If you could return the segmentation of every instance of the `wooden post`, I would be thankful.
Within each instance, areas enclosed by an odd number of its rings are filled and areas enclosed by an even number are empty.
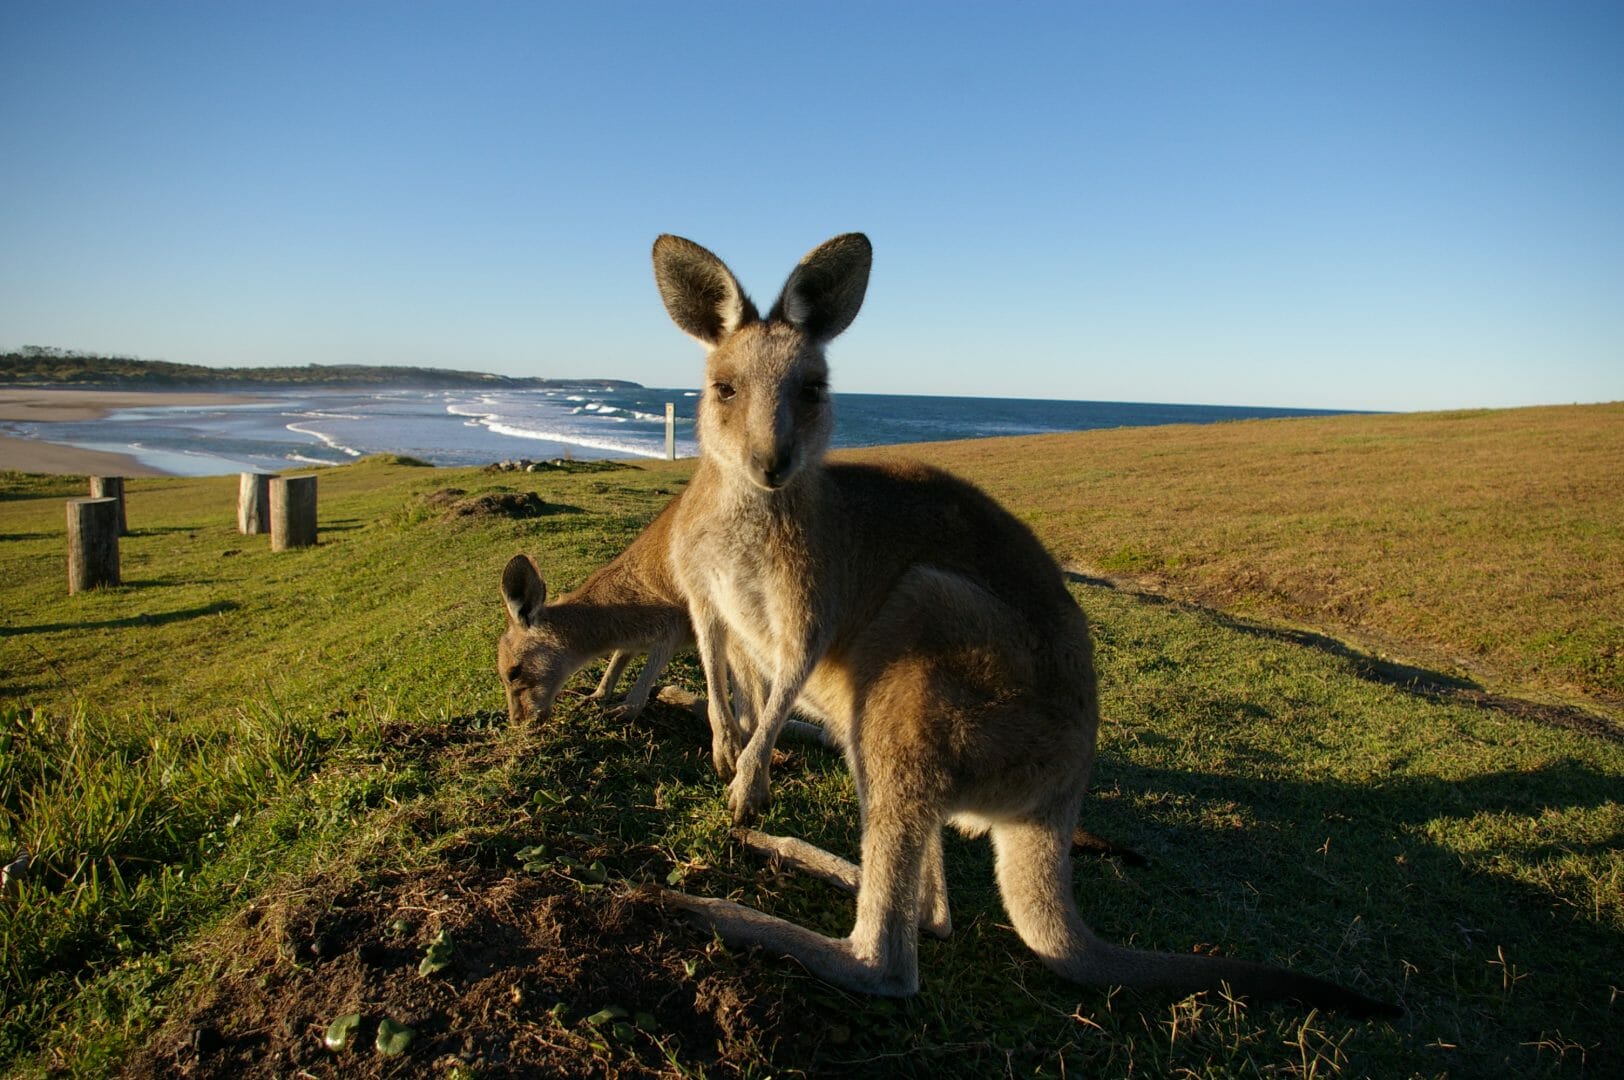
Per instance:
[[[675,430],[674,403],[668,402],[665,405],[665,414],[666,430],[665,434],[666,460],[676,460],[675,445]]]
[[[128,534],[124,497],[124,481],[123,477],[107,476],[91,476],[90,481],[90,498],[111,498],[117,501],[117,526],[119,536]]]
[[[270,527],[272,552],[315,545],[317,541],[317,478],[314,474],[284,477],[273,477],[270,482]]]
[[[245,472],[240,474],[239,495],[237,514],[239,532],[246,535],[266,533],[270,531],[270,489],[271,473]]]
[[[68,589],[70,595],[87,589],[120,584],[118,513],[119,501],[110,497],[70,499],[66,504],[68,543]]]

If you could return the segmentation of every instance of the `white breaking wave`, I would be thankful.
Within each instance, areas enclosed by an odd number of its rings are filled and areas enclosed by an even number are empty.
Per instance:
[[[328,447],[352,457],[361,457],[361,451],[344,445],[325,433],[303,427],[295,423],[285,424],[287,430],[308,436],[318,440]],[[295,459],[299,460],[312,460],[310,459]]]
[[[548,441],[580,446],[605,451],[659,459],[664,457],[663,448],[646,447],[622,441],[581,435],[576,433],[566,433],[520,428],[487,419],[485,424],[493,433],[519,438],[542,441]]]
[[[455,404],[448,404],[445,409],[448,414],[466,418],[462,426],[475,428],[485,426],[488,422],[496,419],[498,414],[474,409],[469,407]],[[496,405],[494,401],[486,398],[481,404],[490,405]]]

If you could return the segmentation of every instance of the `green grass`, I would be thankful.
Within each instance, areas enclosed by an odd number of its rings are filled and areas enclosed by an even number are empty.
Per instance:
[[[1624,747],[1615,742],[1393,684],[1355,653],[1224,613],[1107,588],[1075,586],[1096,628],[1107,718],[1086,824],[1152,859],[1149,869],[1080,860],[1074,878],[1086,918],[1111,939],[1180,951],[1196,947],[1291,964],[1405,1004],[1402,1021],[1364,1024],[1287,1007],[1072,988],[1051,977],[1006,926],[984,842],[948,841],[955,935],[921,944],[922,994],[904,1003],[851,998],[772,958],[728,953],[654,911],[618,923],[613,898],[651,882],[740,898],[834,934],[849,930],[851,902],[824,885],[777,873],[736,849],[703,738],[670,708],[625,725],[572,698],[547,725],[509,727],[493,667],[500,567],[518,549],[537,555],[552,589],[565,590],[622,547],[685,480],[684,464],[601,473],[497,475],[369,462],[320,474],[321,546],[284,555],[234,531],[235,478],[130,480],[124,587],[67,598],[61,504],[80,481],[0,475],[0,856],[35,855],[22,888],[0,901],[0,1064],[16,1074],[104,1075],[147,1059],[159,1075],[194,1028],[290,1030],[287,1046],[315,1046],[326,1024],[346,1011],[411,1010],[430,1047],[443,1021],[483,1046],[546,1054],[554,1069],[601,1075],[1384,1075],[1603,1075],[1617,1055],[1619,957],[1624,956]],[[835,755],[802,746],[778,764],[768,827],[855,852],[851,783]],[[403,973],[347,998],[348,961],[310,955],[333,921],[399,952]],[[442,517],[425,510],[425,496],[442,488],[536,490],[552,511],[532,520]],[[248,1076],[320,1070],[391,1076],[374,1058],[274,1062],[275,1038]],[[411,973],[440,929],[459,943],[466,970],[441,984]],[[1166,545],[1109,540],[1123,572],[1181,573]],[[652,1014],[659,1030],[601,1037],[583,1018],[614,1003]],[[536,921],[555,909],[577,912],[554,952],[530,952]],[[426,1049],[408,1066],[448,1076],[445,1054]],[[1143,432],[1133,467],[1150,460],[1166,433]],[[671,677],[700,690],[695,661],[684,657]],[[1445,538],[1471,548],[1474,529]]]
[[[1368,652],[1388,654],[1482,684],[1485,690],[1576,704],[1624,723],[1624,507],[1617,478],[1624,474],[1624,403],[1603,405],[1174,426],[891,448],[865,453],[927,457],[978,482],[1028,520],[1057,555],[1079,567],[1210,606],[1308,625],[1343,636]]]

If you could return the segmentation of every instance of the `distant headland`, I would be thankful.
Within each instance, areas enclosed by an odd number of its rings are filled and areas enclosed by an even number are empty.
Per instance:
[[[599,378],[517,378],[487,373],[436,368],[339,364],[247,368],[217,367],[103,355],[41,346],[27,346],[0,354],[0,387],[104,388],[165,390],[184,389],[243,390],[311,387],[369,387],[388,386],[432,389],[481,387],[497,389],[563,389],[581,387],[640,390],[642,385],[631,381]]]

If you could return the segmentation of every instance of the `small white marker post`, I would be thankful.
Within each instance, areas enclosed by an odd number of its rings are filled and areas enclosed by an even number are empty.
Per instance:
[[[669,402],[665,404],[665,420],[666,426],[665,437],[666,459],[672,461],[676,460],[675,443],[675,430],[674,403]]]

